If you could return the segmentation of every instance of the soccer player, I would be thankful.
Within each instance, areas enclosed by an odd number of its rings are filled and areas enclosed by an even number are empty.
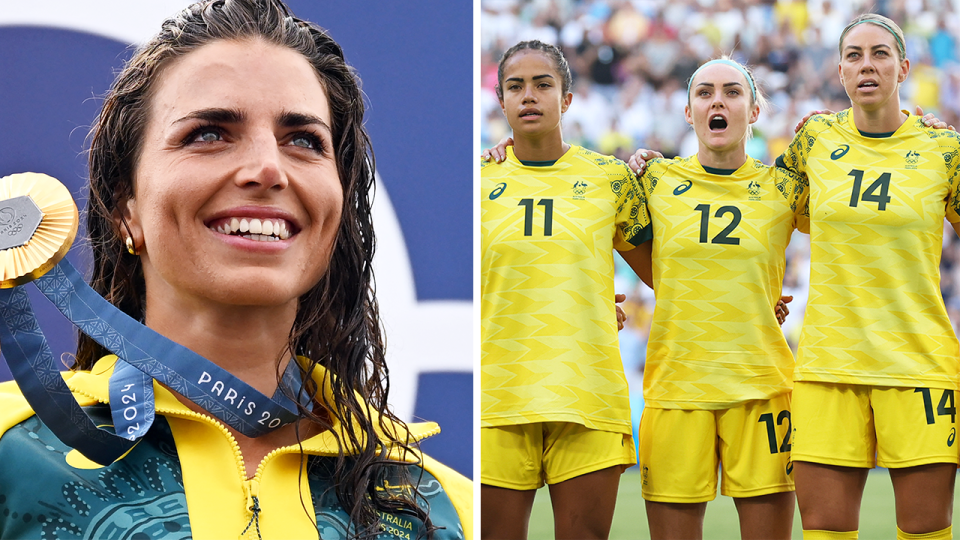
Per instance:
[[[868,13],[853,20],[840,35],[839,77],[853,105],[849,110],[811,117],[776,163],[810,179],[811,288],[797,360],[793,404],[795,481],[805,539],[857,539],[860,503],[868,470],[877,464],[889,468],[895,491],[898,539],[950,539],[957,461],[955,392],[958,384],[959,347],[941,297],[939,268],[944,216],[960,235],[960,139],[954,131],[928,129],[920,118],[901,111],[898,90],[910,71],[901,30],[891,19]]]
[[[498,68],[498,96],[515,141],[503,163],[482,162],[481,185],[482,266],[481,537],[486,538],[525,538],[535,490],[549,484],[557,538],[605,538],[609,534],[621,472],[637,461],[631,429],[627,383],[619,355],[613,284],[613,249],[619,249],[629,263],[636,264],[631,249],[650,238],[649,220],[640,183],[623,162],[562,141],[560,120],[572,101],[570,69],[556,46],[526,40],[505,51]]]
[[[721,493],[735,498],[743,538],[789,539],[791,535],[794,505],[790,439],[790,393],[794,360],[772,308],[779,303],[785,265],[785,250],[794,228],[807,228],[805,181],[798,175],[760,163],[745,153],[750,125],[758,119],[762,98],[748,69],[726,58],[704,63],[690,79],[685,117],[698,135],[699,153],[686,158],[650,160],[642,179],[653,226],[653,242],[639,247],[652,253],[656,307],[649,341],[644,381],[645,407],[640,427],[639,460],[651,538],[701,538],[706,503],[716,497],[718,465],[722,471]]]

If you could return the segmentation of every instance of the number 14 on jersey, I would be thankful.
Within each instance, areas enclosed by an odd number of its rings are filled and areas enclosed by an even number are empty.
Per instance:
[[[848,175],[854,178],[849,206],[857,208],[859,201],[877,202],[878,206],[878,210],[882,211],[886,209],[886,204],[890,202],[891,198],[888,193],[891,176],[891,172],[886,172],[882,174],[876,179],[861,193],[861,187],[864,175],[864,171],[856,169],[852,169]]]

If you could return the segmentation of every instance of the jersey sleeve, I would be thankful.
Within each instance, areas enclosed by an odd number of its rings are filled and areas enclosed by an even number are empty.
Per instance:
[[[645,203],[647,205],[648,215],[653,216],[649,209],[649,205],[654,190],[657,184],[663,175],[668,169],[673,160],[669,160],[661,158],[656,158],[647,162],[647,165],[638,181],[639,187],[642,191]],[[653,240],[654,232],[652,225],[652,216],[651,218],[651,226],[649,227],[650,233],[646,241]]]
[[[942,150],[950,187],[946,205],[946,219],[951,223],[960,223],[960,135],[953,131],[939,130],[937,133],[939,145]]]
[[[806,175],[806,166],[807,158],[815,142],[818,133],[829,126],[826,115],[814,115],[801,128],[785,151],[776,160],[775,165],[801,175]]]
[[[809,235],[809,182],[806,176],[795,173],[787,169],[776,167],[776,181],[778,189],[789,204],[794,213],[794,228]]]
[[[657,184],[669,167],[673,160],[669,160],[658,158],[649,161],[642,177],[640,178],[642,187],[646,198],[649,202],[651,195]]]
[[[628,251],[639,245],[652,239],[652,229],[646,196],[640,181],[623,161],[617,161],[610,172],[611,188],[617,196],[616,233],[614,240],[614,248],[620,251]]]

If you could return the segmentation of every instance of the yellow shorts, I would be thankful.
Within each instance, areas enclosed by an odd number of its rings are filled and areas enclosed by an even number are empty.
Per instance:
[[[751,497],[794,490],[790,445],[790,396],[788,392],[769,400],[752,400],[725,410],[645,409],[641,420],[639,438],[639,460],[641,471],[643,498],[650,501],[676,503],[695,503],[713,500],[717,492],[717,469],[721,465],[721,494],[733,497]]]
[[[531,490],[540,488],[545,484],[555,484],[586,474],[622,464],[624,469],[636,463],[636,451],[631,435],[590,429],[580,424],[564,422],[546,422],[481,428],[481,483],[516,490]]]
[[[872,468],[877,464],[889,468],[900,468],[935,463],[958,463],[958,447],[956,443],[956,411],[954,390],[922,388],[883,387],[800,381],[795,383],[793,394],[794,428],[793,460],[849,467]]]

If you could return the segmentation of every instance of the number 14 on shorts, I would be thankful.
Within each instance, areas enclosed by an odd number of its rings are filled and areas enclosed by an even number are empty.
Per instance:
[[[956,424],[956,412],[954,390],[950,389],[943,390],[936,409],[936,416],[950,416],[950,422]],[[932,391],[928,388],[916,388],[914,393],[921,393],[923,401],[927,424],[934,424],[936,420],[933,407]],[[939,391],[939,389],[934,389],[934,391]]]

